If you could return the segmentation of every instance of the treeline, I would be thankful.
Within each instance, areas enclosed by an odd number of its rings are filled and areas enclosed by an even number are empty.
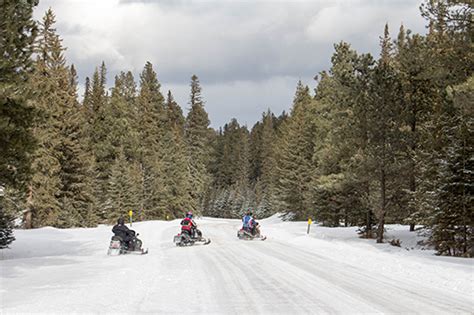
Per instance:
[[[410,224],[410,230],[414,231],[416,225],[424,225],[431,233],[431,241],[441,255],[474,256],[473,165],[474,60],[472,18],[472,8],[467,1],[428,1],[420,9],[429,22],[428,35],[413,34],[402,26],[395,39],[391,39],[387,25],[380,40],[380,56],[377,60],[369,54],[359,54],[346,42],[335,44],[330,69],[317,75],[317,84],[313,95],[308,87],[298,83],[291,112],[277,117],[269,112],[249,131],[233,120],[219,131],[214,147],[214,158],[210,168],[213,179],[212,195],[206,209],[208,215],[234,217],[249,207],[260,217],[277,212],[292,212],[299,219],[313,218],[327,226],[360,226],[361,236],[383,242],[385,222]]]
[[[197,76],[191,77],[190,108],[186,118],[170,91],[164,97],[152,63],[146,62],[137,82],[130,71],[117,74],[112,89],[107,89],[107,67],[103,62],[85,82],[85,94],[81,103],[77,94],[77,75],[74,66],[67,65],[62,41],[55,28],[55,16],[51,9],[47,11],[41,22],[35,23],[31,18],[34,1],[2,1],[2,69],[1,128],[2,154],[1,159],[2,213],[3,227],[14,217],[21,217],[25,228],[52,226],[62,228],[95,226],[99,223],[111,222],[133,210],[137,220],[173,218],[182,216],[184,211],[193,210],[201,212],[210,179],[208,171],[210,144],[213,134],[201,95],[201,87]]]
[[[0,200],[3,247],[11,241],[11,219],[22,215],[25,228],[50,225],[58,227],[91,226],[112,221],[132,209],[140,220],[175,218],[190,210],[216,217],[238,217],[250,208],[259,219],[278,212],[291,212],[297,220],[311,217],[328,226],[360,226],[362,236],[383,242],[384,223],[401,223],[426,226],[431,232],[431,241],[441,255],[473,256],[474,215],[472,198],[473,186],[473,50],[472,9],[468,1],[432,0],[424,3],[420,9],[429,23],[428,35],[413,34],[401,27],[395,39],[391,39],[387,25],[380,41],[380,56],[377,60],[369,54],[359,54],[346,42],[336,43],[330,70],[319,73],[314,91],[298,82],[291,111],[277,116],[268,110],[250,130],[234,119],[217,131],[210,128],[198,77],[193,75],[190,85],[189,110],[186,117],[169,90],[165,98],[152,63],[146,62],[137,82],[130,71],[118,74],[111,89],[106,88],[107,71],[104,62],[86,81],[84,99],[78,102],[76,70],[65,62],[63,44],[54,27],[55,17],[50,9],[41,22],[37,24],[30,18],[34,1],[2,1],[2,44],[0,134],[0,183],[6,194]]]

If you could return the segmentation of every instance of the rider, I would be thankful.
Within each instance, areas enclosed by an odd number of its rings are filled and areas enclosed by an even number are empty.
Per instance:
[[[112,231],[115,235],[116,236],[120,237],[127,246],[128,248],[135,236],[135,231],[130,229],[125,225],[125,221],[122,217],[117,220],[117,224],[112,228]]]
[[[243,226],[242,228],[246,231],[250,232],[251,228],[249,224],[250,224],[251,220],[253,220],[252,216],[252,212],[251,211],[247,211],[246,215],[242,218]]]
[[[248,225],[250,233],[251,231],[252,236],[258,235],[260,234],[259,223],[252,217],[249,222]]]
[[[186,216],[181,222],[181,228],[182,232],[187,231],[192,238],[195,238],[196,234],[196,232],[199,237],[203,236],[202,235],[201,231],[197,229],[197,225],[193,219],[193,214],[191,211],[187,212]]]

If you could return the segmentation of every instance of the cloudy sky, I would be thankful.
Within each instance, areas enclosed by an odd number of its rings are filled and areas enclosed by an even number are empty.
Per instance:
[[[81,82],[80,93],[83,93],[83,81],[103,59],[108,67],[108,84],[112,86],[114,75],[121,71],[132,70],[138,82],[138,75],[147,60],[153,63],[164,94],[170,89],[184,110],[188,109],[189,82],[192,74],[197,74],[201,81],[206,108],[210,116],[212,127],[219,127],[234,117],[250,127],[261,118],[261,113],[269,108],[277,114],[290,108],[296,84],[300,79],[313,89],[315,84],[312,78],[320,71],[328,69],[334,43],[344,40],[350,43],[358,52],[369,52],[377,56],[379,37],[387,21],[395,37],[401,23],[415,32],[425,33],[425,22],[419,13],[419,6],[422,0],[311,0],[305,1],[251,0],[40,0],[40,4],[35,10],[35,18],[40,19],[50,6],[57,15],[57,29],[64,41],[68,62],[76,64]]]

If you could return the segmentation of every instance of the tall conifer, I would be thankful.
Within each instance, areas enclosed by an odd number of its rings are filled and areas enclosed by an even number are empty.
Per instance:
[[[292,109],[289,119],[283,128],[278,153],[279,158],[278,163],[278,197],[285,209],[293,212],[300,218],[306,218],[310,211],[309,192],[311,178],[312,160],[314,150],[311,118],[310,114],[311,98],[308,87],[302,85],[300,80],[297,86]]]
[[[190,180],[192,195],[192,208],[202,212],[208,185],[210,184],[210,178],[208,172],[208,165],[210,157],[210,135],[209,126],[210,122],[207,113],[204,108],[204,103],[201,94],[201,87],[197,76],[193,74],[190,85],[191,89],[189,103],[191,107],[186,119],[185,128],[185,139],[187,147],[190,172]]]
[[[6,212],[7,202],[6,194],[8,190],[23,190],[30,175],[31,154],[34,148],[34,140],[31,129],[34,115],[33,109],[28,103],[32,97],[30,86],[28,82],[32,68],[31,57],[33,50],[33,44],[38,29],[32,18],[32,11],[37,2],[32,0],[19,2],[15,0],[4,0],[0,12],[0,60],[0,185],[0,248],[8,246],[14,239],[12,232],[12,222],[13,217]]]
[[[147,62],[140,76],[140,90],[137,100],[140,143],[140,148],[139,153],[142,172],[142,207],[143,215],[149,218],[160,218],[164,216],[164,206],[162,198],[165,190],[163,174],[163,151],[160,145],[165,132],[166,115],[164,98],[160,91],[161,86],[151,63]]]
[[[35,153],[32,165],[33,169],[33,176],[29,185],[28,200],[28,211],[32,216],[32,225],[37,227],[46,225],[61,226],[62,209],[58,198],[61,190],[61,180],[60,175],[62,154],[60,147],[62,142],[61,133],[62,124],[61,120],[67,110],[66,101],[71,100],[68,88],[68,72],[63,54],[64,49],[61,45],[61,41],[54,28],[55,16],[50,8],[43,18],[40,28],[38,39],[36,43],[36,57],[35,70],[32,80],[32,86],[37,92],[35,100],[35,107],[39,110],[40,114],[34,126],[34,134],[38,141],[38,149]]]

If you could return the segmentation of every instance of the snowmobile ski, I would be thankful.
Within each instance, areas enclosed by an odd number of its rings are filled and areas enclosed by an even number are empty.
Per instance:
[[[246,240],[259,240],[263,241],[266,240],[266,236],[259,234],[254,235],[248,231],[244,230],[245,229],[240,229],[237,234],[237,236],[239,239]]]
[[[148,249],[145,249],[141,247],[142,243],[137,237],[133,238],[131,242],[132,246],[128,246],[123,242],[121,238],[117,236],[113,236],[110,243],[109,248],[107,252],[107,255],[112,256],[117,256],[123,254],[128,254],[143,255],[148,253]]]
[[[175,235],[173,239],[173,243],[174,242],[176,246],[182,247],[187,246],[191,246],[197,243],[201,243],[202,245],[206,245],[210,244],[211,240],[207,238],[201,237],[191,237],[189,234],[185,233],[180,233],[176,235]]]
[[[148,254],[148,249],[142,249],[140,250],[131,251],[127,250],[124,250],[123,253],[126,254],[143,255]]]

